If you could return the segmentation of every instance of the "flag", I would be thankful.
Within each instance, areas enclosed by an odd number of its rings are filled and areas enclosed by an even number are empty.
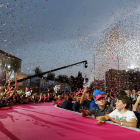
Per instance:
[[[28,92],[29,88],[27,87],[26,86],[25,93]]]
[[[14,79],[14,70],[12,70],[10,76],[9,74],[8,81],[10,81],[13,77]]]

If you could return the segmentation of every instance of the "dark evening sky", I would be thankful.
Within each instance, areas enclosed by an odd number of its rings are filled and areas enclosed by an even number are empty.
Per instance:
[[[139,60],[140,47],[139,43],[140,23],[140,0],[67,0],[0,0],[0,49],[22,59],[22,73],[29,74],[33,74],[35,67],[39,66],[42,71],[46,71],[81,61],[86,60],[88,61],[88,67],[86,70],[83,65],[76,66],[60,71],[56,72],[56,75],[60,74],[73,75],[75,76],[80,71],[89,78],[94,76],[94,57],[95,55],[96,69],[95,74],[96,78],[103,79],[105,71],[111,68],[117,69],[118,63],[117,57],[119,59],[120,65],[120,69],[124,69],[140,67]]]

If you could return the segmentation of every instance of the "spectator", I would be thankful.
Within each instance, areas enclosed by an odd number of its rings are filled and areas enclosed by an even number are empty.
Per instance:
[[[43,102],[46,102],[47,101],[47,97],[46,94],[43,94]]]
[[[106,91],[106,95],[104,95],[105,97],[106,103],[109,107],[110,105],[111,99],[108,91]]]
[[[40,98],[38,102],[43,102],[43,96],[41,92],[40,94]]]
[[[135,114],[138,119],[137,127],[139,128],[140,126],[140,108],[139,104],[140,100],[140,95],[139,95],[133,107],[133,110],[132,110]]]
[[[26,95],[25,98],[25,103],[29,103],[29,99],[32,93],[32,90],[28,91],[24,94]]]
[[[95,107],[89,111],[85,112],[86,111],[81,111],[84,113],[81,113],[83,117],[88,116],[86,115],[91,115],[91,117],[97,119],[95,118],[99,119],[100,117],[98,116],[104,116],[102,115],[108,114],[113,111],[112,107],[107,107],[109,106],[105,105],[105,99],[103,94],[97,94],[96,97],[96,104],[99,106]]]
[[[62,96],[60,95],[58,95],[58,100],[53,103],[58,106],[59,108],[64,100],[62,100]]]
[[[93,99],[92,90],[90,90],[87,86],[84,91],[80,100],[80,104],[81,104],[83,109],[85,110],[89,110],[98,105],[95,104],[95,101]],[[87,94],[87,99],[85,99],[85,94]],[[92,103],[92,101],[93,101],[93,102]]]
[[[76,102],[74,103],[72,109],[73,107],[73,111],[78,112],[79,112],[79,110],[81,106],[80,101],[82,94],[82,93],[78,91],[76,94]]]
[[[132,90],[132,102],[134,105],[139,95],[137,94],[139,93],[135,91],[137,90]]]
[[[116,108],[117,96],[118,95],[114,95],[114,99],[112,101],[111,99],[111,104],[110,105],[113,109],[114,111]]]
[[[72,106],[73,106],[72,102],[72,98],[70,96],[67,100],[63,101],[63,102],[60,107],[64,109],[71,110],[72,110]]]
[[[5,97],[2,97],[1,103],[1,107],[4,107],[5,105]]]
[[[23,104],[27,103],[25,101],[25,98],[26,94],[23,94],[21,98],[21,103]]]
[[[116,109],[112,112],[111,113],[101,117],[100,118],[98,122],[95,123],[99,124],[97,123],[103,123],[107,120],[109,119],[113,122],[121,125],[132,127],[136,127],[137,125],[137,119],[135,115],[132,111],[127,110],[127,109],[129,106],[130,102],[130,98],[128,96],[122,95],[118,97],[117,100],[116,105]]]
[[[54,100],[53,94],[51,93],[49,93],[49,100],[50,102]]]
[[[128,97],[125,91],[123,90],[122,90],[117,94],[116,98],[114,98],[111,102],[111,107],[115,110],[116,106],[117,98],[116,100],[117,96],[119,96],[123,95]],[[132,111],[132,104],[130,102],[128,109],[128,110]],[[131,101],[131,100],[130,99],[130,101]]]
[[[54,100],[55,101],[59,100],[58,99],[57,93],[56,95],[55,93]]]

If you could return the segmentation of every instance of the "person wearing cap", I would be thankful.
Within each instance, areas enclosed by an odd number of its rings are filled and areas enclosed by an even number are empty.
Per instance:
[[[130,102],[131,102],[129,97],[124,95],[119,96],[117,97],[116,108],[114,111],[109,114],[107,114],[103,116],[102,116],[98,119],[100,120],[95,123],[97,124],[104,123],[105,121],[110,119],[113,123],[117,123],[117,124],[126,126],[131,127],[136,127],[137,125],[137,119],[133,111],[131,111],[127,109],[129,106]]]
[[[95,101],[93,99],[92,90],[90,90],[87,86],[84,91],[80,100],[80,104],[81,104],[83,109],[85,110],[89,110],[94,107],[98,105],[95,104]],[[85,99],[85,94],[87,94],[87,99]]]
[[[113,111],[112,107],[107,107],[109,106],[105,105],[105,96],[104,98],[103,92],[102,92],[98,90],[99,91],[94,91],[96,92],[92,94],[97,97],[94,98],[96,99],[95,103],[99,106],[95,107],[89,111],[82,113],[82,117],[84,117],[90,115],[91,115],[91,117],[95,119],[99,119],[101,115],[102,116],[106,114],[108,114]],[[101,93],[103,94],[99,94],[100,93]]]
[[[76,93],[76,101],[73,105],[72,109],[74,110],[72,111],[79,112],[79,110],[81,106],[80,101],[82,94],[83,93],[79,91],[77,92]]]
[[[93,93],[93,95],[94,101],[92,101],[89,107],[89,111],[90,110],[93,108],[99,106],[95,103],[95,99],[98,94],[103,94],[105,93],[99,90],[95,90]]]

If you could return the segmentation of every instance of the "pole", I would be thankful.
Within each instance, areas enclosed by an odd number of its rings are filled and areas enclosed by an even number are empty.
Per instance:
[[[95,54],[94,56],[94,82],[95,80]]]
[[[119,71],[119,58],[117,53],[118,65],[118,74],[117,72],[118,78],[118,89],[120,87],[120,83],[119,80],[120,82]]]
[[[105,88],[105,93],[106,91],[106,71],[105,74],[105,80],[104,78],[105,82],[104,80],[105,84],[104,82]]]
[[[18,82],[16,83],[24,81],[25,80],[30,79],[35,77],[44,75],[48,73],[52,72],[66,68],[76,65],[81,64],[79,63],[83,63],[87,64],[87,63],[86,59],[85,61],[83,61],[69,65],[55,69],[48,71],[38,74],[37,74],[30,76],[27,77],[16,81]],[[14,82],[11,82],[12,85]],[[8,84],[9,83],[5,84],[8,85]]]
[[[118,65],[118,72],[119,70],[119,58],[117,53]]]

